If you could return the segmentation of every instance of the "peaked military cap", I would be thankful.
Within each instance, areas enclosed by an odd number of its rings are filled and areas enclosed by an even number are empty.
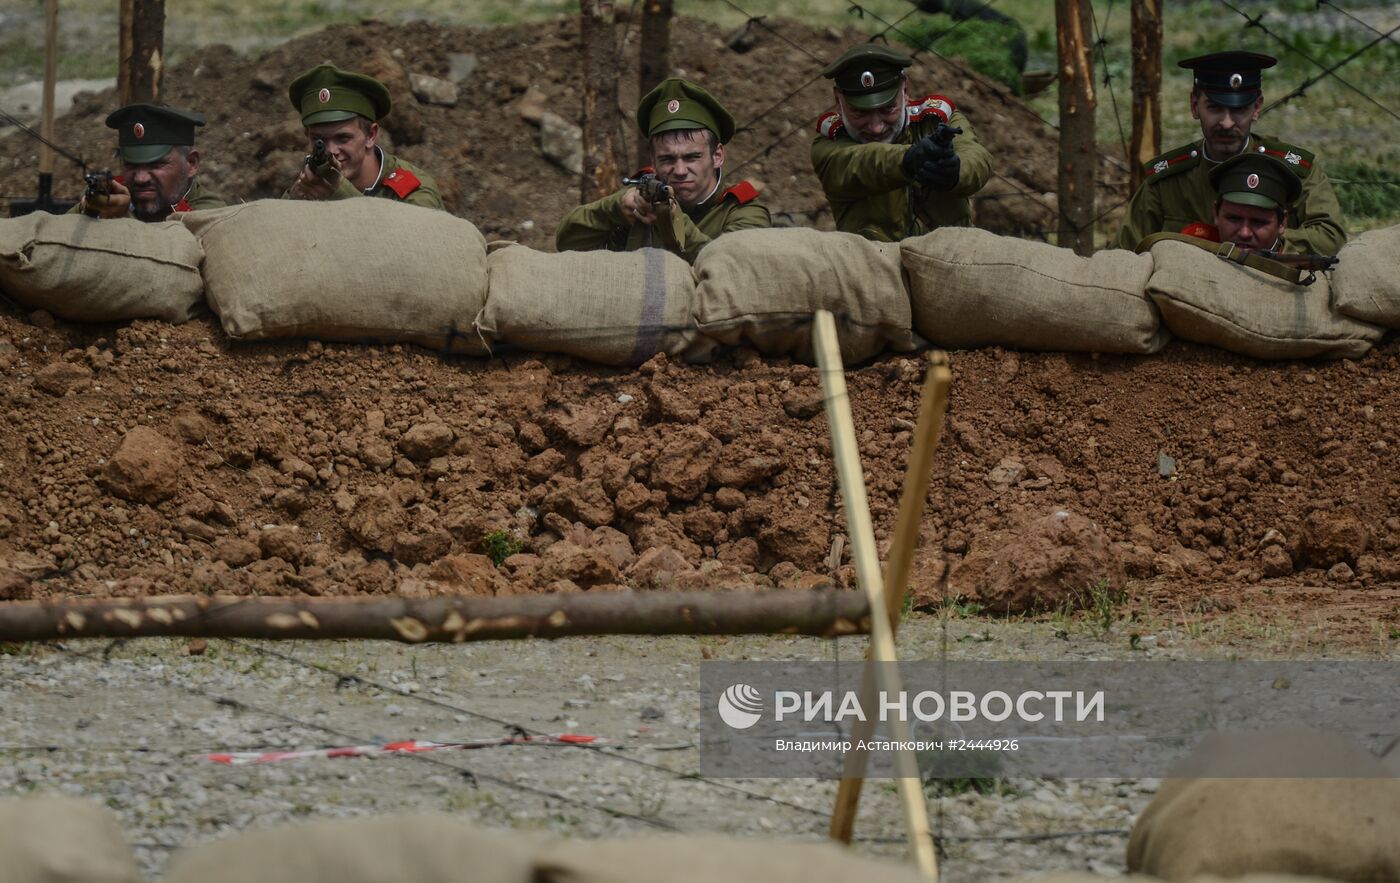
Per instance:
[[[1241,51],[1231,51],[1198,56],[1178,62],[1178,66],[1194,71],[1193,88],[1205,93],[1212,101],[1224,106],[1235,108],[1248,106],[1262,95],[1262,70],[1277,65],[1277,59],[1267,54]]]
[[[637,113],[638,126],[648,138],[669,130],[706,128],[717,136],[721,144],[728,143],[735,133],[737,122],[715,97],[702,87],[681,78],[665,79],[639,101]]]
[[[156,162],[166,155],[173,146],[193,146],[196,127],[205,125],[205,118],[201,115],[165,106],[146,104],[132,104],[121,107],[106,118],[105,125],[118,131],[118,153],[125,162],[138,165]]]
[[[296,78],[289,86],[288,93],[290,101],[300,114],[304,125],[308,126],[324,123],[344,121],[359,116],[374,122],[387,116],[391,109],[391,102],[388,90],[381,82],[367,75],[341,70],[330,64],[322,64]]]
[[[1285,209],[1301,197],[1302,183],[1298,176],[1280,160],[1266,154],[1247,152],[1221,163],[1212,170],[1209,177],[1220,199],[1234,203],[1272,209]]]
[[[848,103],[856,109],[868,110],[886,106],[897,98],[905,79],[904,70],[913,63],[912,57],[888,46],[874,43],[866,43],[849,48],[842,56],[822,70],[822,76],[834,80],[835,87],[845,96]]]

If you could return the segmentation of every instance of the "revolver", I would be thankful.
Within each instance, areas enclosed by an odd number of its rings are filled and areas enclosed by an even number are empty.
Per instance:
[[[328,150],[323,139],[316,139],[313,143],[313,152],[305,157],[304,163],[312,169],[313,173],[332,184],[338,184],[340,172]]]
[[[671,197],[671,189],[667,183],[653,172],[646,172],[635,178],[623,178],[623,185],[636,186],[643,198],[654,205],[668,203]]]
[[[92,171],[84,171],[84,176],[86,187],[82,201],[84,212],[94,216],[105,206],[110,195],[114,176],[110,170]]]

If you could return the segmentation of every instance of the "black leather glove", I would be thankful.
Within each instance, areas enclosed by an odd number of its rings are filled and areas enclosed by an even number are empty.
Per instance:
[[[956,187],[959,181],[960,173],[960,157],[949,148],[948,154],[932,162],[926,163],[916,171],[915,180],[926,189],[937,191],[948,191]]]
[[[944,148],[937,144],[931,139],[926,137],[917,141],[906,150],[902,160],[902,167],[905,174],[911,181],[917,181],[921,170],[927,164],[936,162],[944,155]]]

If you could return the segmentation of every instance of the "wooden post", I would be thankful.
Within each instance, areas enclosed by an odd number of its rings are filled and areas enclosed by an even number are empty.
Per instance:
[[[936,351],[929,354],[929,365],[923,389],[915,433],[914,447],[907,467],[895,529],[884,576],[886,607],[892,634],[898,630],[899,614],[903,607],[933,466],[933,460],[941,438],[951,377],[946,354]],[[828,833],[832,839],[847,843],[852,841],[868,753],[853,750],[848,754]],[[860,696],[861,707],[869,707],[876,689],[872,668],[867,666]],[[856,721],[851,738],[856,745],[873,735],[873,721]]]
[[[638,97],[644,96],[670,74],[670,28],[674,10],[674,0],[643,0],[640,33],[639,60]],[[639,134],[638,147],[639,166],[649,164],[650,142],[646,136]],[[639,120],[639,125],[645,122]]]
[[[1135,192],[1145,178],[1143,170],[1146,163],[1161,153],[1161,93],[1163,25],[1160,0],[1132,0],[1131,12],[1132,74],[1132,112],[1133,126],[1128,161],[1131,166],[1130,188]]]
[[[123,105],[140,102],[154,103],[160,100],[164,62],[163,49],[163,34],[165,15],[165,0],[121,0],[118,79],[120,101]]]
[[[41,134],[45,140],[51,142],[54,136],[55,95],[58,25],[58,0],[46,0],[46,27],[44,77],[42,99]],[[40,175],[52,175],[54,168],[54,152],[47,144],[40,144]]]
[[[1095,122],[1096,99],[1092,53],[1092,25],[1090,0],[1055,0],[1059,70],[1059,95],[1060,125],[1058,195],[1060,219],[1058,237],[1058,246],[1073,248],[1078,254],[1087,255],[1094,251],[1093,226],[1097,153]]]
[[[890,625],[861,464],[834,318],[828,310],[815,313],[814,346],[825,395],[833,458],[846,513],[848,531],[857,581],[869,600],[871,629],[866,678],[872,678],[888,697],[902,693],[893,632]],[[911,751],[895,751],[897,784],[905,819],[910,851],[918,870],[929,880],[938,881],[938,867],[932,844],[925,799],[915,757]],[[896,742],[913,742],[908,722],[897,717],[889,722]]]
[[[618,107],[618,50],[615,35],[615,12],[612,0],[580,0],[580,13],[582,49],[582,127],[583,179],[581,185],[581,201],[587,204],[613,192],[619,187],[623,173],[621,169],[621,118]]]

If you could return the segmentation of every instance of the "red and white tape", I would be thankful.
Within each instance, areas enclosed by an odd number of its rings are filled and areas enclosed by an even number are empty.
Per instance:
[[[528,735],[475,740],[460,742],[440,742],[421,740],[396,741],[383,744],[288,751],[215,753],[207,755],[205,759],[221,764],[234,766],[269,763],[313,758],[368,757],[421,753],[446,750],[462,750],[511,745],[596,745],[607,744],[607,740],[593,736],[564,733],[553,735]]]

